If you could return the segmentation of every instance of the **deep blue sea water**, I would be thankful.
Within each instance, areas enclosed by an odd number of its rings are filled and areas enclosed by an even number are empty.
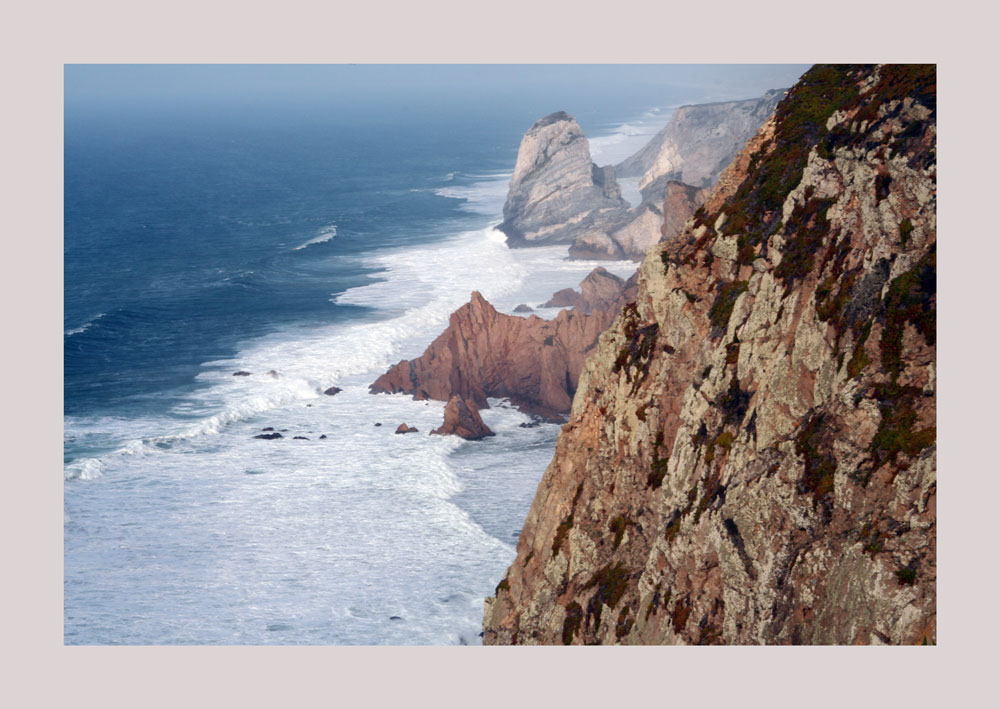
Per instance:
[[[64,619],[66,644],[406,644],[477,643],[483,602],[513,557],[516,536],[552,450],[558,427],[519,428],[526,417],[499,402],[483,415],[499,436],[481,443],[391,433],[402,420],[426,432],[440,424],[442,404],[369,394],[366,387],[393,361],[418,356],[475,288],[507,313],[521,301],[535,305],[560,288],[576,285],[596,263],[566,262],[564,247],[510,251],[496,225],[521,136],[534,120],[557,109],[576,114],[601,164],[624,159],[666,122],[675,104],[754,94],[754,89],[657,85],[606,74],[589,83],[583,66],[574,80],[541,89],[499,70],[436,76],[418,68],[380,68],[358,82],[337,82],[344,67],[330,67],[326,89],[236,91],[223,73],[202,85],[200,94],[173,96],[165,69],[137,68],[108,96],[85,90],[100,85],[101,68],[67,70],[65,127],[64,440]],[[280,442],[253,439],[266,426],[286,431]],[[609,268],[627,277],[635,264],[619,263]],[[333,398],[321,395],[332,384],[345,390]]]

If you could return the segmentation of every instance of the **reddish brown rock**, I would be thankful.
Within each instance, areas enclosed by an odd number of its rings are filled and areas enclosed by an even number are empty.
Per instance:
[[[395,432],[397,434],[401,434],[414,433],[419,431],[416,427],[411,427],[404,423],[400,424],[397,428]]]
[[[476,440],[495,435],[484,423],[474,402],[470,400],[465,402],[458,396],[452,396],[445,408],[443,425],[431,431],[429,435],[456,435],[468,440]]]
[[[408,393],[419,399],[448,400],[454,395],[473,402],[478,408],[488,408],[487,397],[506,398],[522,410],[552,420],[562,420],[569,410],[583,363],[600,334],[614,318],[616,307],[585,313],[562,311],[554,320],[545,320],[533,315],[526,318],[498,313],[478,292],[473,292],[470,302],[451,315],[449,326],[418,359],[400,361],[370,386],[371,393]]]
[[[708,194],[706,190],[698,188],[676,181],[667,182],[663,206],[664,221],[660,228],[661,240],[671,239],[681,232],[685,223],[704,202]]]
[[[581,283],[581,294],[574,306],[575,310],[589,313],[593,311],[613,308],[620,299],[625,284],[624,280],[601,267],[596,267]]]
[[[566,288],[554,293],[552,297],[540,307],[571,307],[576,305],[580,298],[580,293],[572,288]]]

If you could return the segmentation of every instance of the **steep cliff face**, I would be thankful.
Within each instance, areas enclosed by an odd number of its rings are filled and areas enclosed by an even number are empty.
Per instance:
[[[591,231],[603,233],[624,220],[629,205],[621,197],[612,167],[600,168],[592,162],[588,142],[575,119],[564,112],[557,112],[539,120],[531,127],[522,139],[503,212],[504,220],[499,229],[505,233],[511,246],[522,246],[572,242],[576,237]]]
[[[936,96],[934,67],[889,65],[877,67],[817,66],[808,72],[723,175],[715,192],[676,239],[650,251],[640,269],[638,295],[622,311],[585,364],[572,409],[523,527],[516,559],[485,608],[485,643],[665,643],[669,644],[832,643],[936,643],[936,159]]]
[[[662,177],[700,187],[709,187],[715,182],[721,172],[773,111],[785,91],[774,90],[757,99],[678,107],[669,122],[645,147],[615,167],[616,174],[621,177],[641,176],[640,188]]]

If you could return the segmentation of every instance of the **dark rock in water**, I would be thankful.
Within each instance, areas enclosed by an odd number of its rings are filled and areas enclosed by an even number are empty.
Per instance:
[[[397,616],[393,615],[395,616],[390,616],[389,620],[403,620],[403,618],[399,616]]]
[[[538,427],[542,422],[538,420],[533,420],[529,422],[520,423],[519,426],[521,428],[533,428]]]
[[[319,439],[327,439],[327,435],[325,434],[323,434],[319,436]]]
[[[295,436],[294,435],[293,440],[311,440],[307,437],[303,436]]]
[[[526,304],[520,304],[515,307],[513,312],[518,313],[525,313],[535,311],[531,307]]]
[[[314,405],[310,404],[306,404],[307,409],[308,408],[310,408]]]
[[[566,288],[554,293],[552,298],[541,306],[546,308],[551,307],[558,307],[575,306],[579,300],[581,294],[571,288]]]
[[[408,427],[406,423],[401,423],[394,433],[399,434],[404,434],[409,433],[418,432],[418,429],[414,427]]]
[[[282,434],[277,432],[271,433],[264,433],[254,436],[254,438],[259,439],[270,440],[279,439],[283,438]]]
[[[277,371],[272,369],[267,372],[266,371],[266,375],[276,379],[280,376]]]
[[[281,429],[281,432],[286,432],[289,430],[287,429]]]
[[[263,428],[262,431],[267,432],[276,430],[272,427],[265,427],[267,428]]]
[[[484,423],[479,413],[477,405],[470,399],[464,401],[457,395],[450,398],[445,408],[443,425],[431,431],[429,435],[457,435],[467,440],[476,440],[495,435]]]
[[[247,371],[241,370],[239,371],[235,372],[234,371],[233,376],[251,376],[251,373]]]
[[[325,395],[333,396],[341,392],[343,390],[340,388],[335,386],[331,386],[324,391]]]
[[[379,427],[383,425],[382,424],[381,422],[378,422],[374,423],[374,425],[375,427]]]

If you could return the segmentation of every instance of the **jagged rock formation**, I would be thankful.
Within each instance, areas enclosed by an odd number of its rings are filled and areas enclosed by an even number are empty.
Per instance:
[[[784,94],[784,90],[773,90],[756,99],[712,103],[678,107],[674,112],[669,123],[642,149],[614,167],[618,177],[632,177],[641,176],[640,189],[663,177],[698,187],[710,187],[715,183],[720,173],[732,160],[770,115]]]
[[[478,292],[473,292],[470,302],[451,315],[449,326],[417,359],[399,361],[369,387],[371,393],[407,393],[419,400],[430,399],[448,401],[455,395],[479,408],[488,408],[487,397],[506,398],[523,411],[551,421],[563,421],[570,408],[584,360],[624,303],[636,294],[636,275],[626,282],[598,267],[581,282],[582,294],[577,294],[577,306],[572,310],[563,310],[551,321],[533,315],[526,318],[498,313]]]
[[[369,386],[372,393],[407,393],[419,400],[428,399],[447,401],[456,395],[480,408],[488,408],[487,397],[507,398],[520,409],[552,421],[563,421],[569,410],[586,354],[614,318],[613,310],[584,313],[564,309],[551,321],[532,315],[527,318],[499,313],[478,292],[473,292],[470,302],[451,315],[449,326],[418,359],[400,361]]]
[[[805,74],[726,173],[710,199],[676,239],[650,251],[640,269],[638,296],[618,316],[586,363],[572,409],[519,537],[517,557],[485,607],[484,643],[843,644],[936,643],[936,95],[934,66],[878,67],[817,66]]]
[[[622,222],[628,209],[628,203],[622,199],[612,167],[600,168],[591,161],[588,141],[574,118],[561,110],[537,121],[523,136],[503,213],[504,221],[498,228],[505,233],[511,246],[522,246],[572,242],[575,237],[590,231],[601,232]]]
[[[441,427],[432,430],[429,435],[456,435],[468,440],[478,440],[487,437],[496,435],[483,421],[479,413],[478,408],[473,401],[464,401],[457,395],[451,397],[444,410],[444,421]]]

